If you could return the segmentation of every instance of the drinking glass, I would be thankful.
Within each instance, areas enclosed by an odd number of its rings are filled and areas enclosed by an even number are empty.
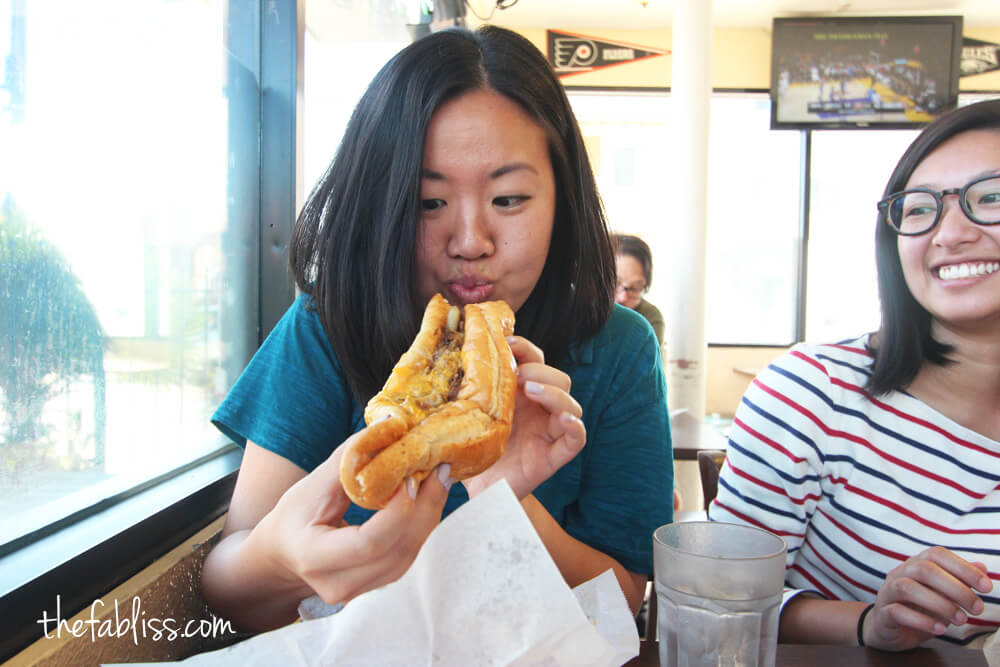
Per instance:
[[[662,526],[654,532],[654,576],[658,607],[659,656],[662,667],[772,667],[775,663],[779,613],[784,583],[786,545],[781,538],[765,530],[739,524],[703,521],[674,523]]]

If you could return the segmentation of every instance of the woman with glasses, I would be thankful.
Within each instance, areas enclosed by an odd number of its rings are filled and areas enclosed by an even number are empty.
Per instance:
[[[1000,600],[993,582],[1000,574],[1000,99],[970,105],[944,115],[925,128],[896,165],[878,207],[875,251],[883,322],[877,332],[833,345],[798,345],[758,376],[748,389],[737,412],[711,518],[759,525],[783,537],[788,545],[787,591],[781,617],[781,642],[856,643],[888,650],[906,650],[933,639],[976,647],[1000,626]]]
[[[616,302],[641,314],[652,326],[659,344],[662,349],[665,325],[663,316],[657,307],[644,299],[644,295],[651,286],[653,269],[651,251],[646,242],[637,236],[617,234],[614,237],[617,274],[617,283],[615,297]]]

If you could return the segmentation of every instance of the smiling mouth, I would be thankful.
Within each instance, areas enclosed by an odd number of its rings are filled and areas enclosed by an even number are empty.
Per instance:
[[[937,277],[942,280],[953,280],[983,276],[988,275],[1000,270],[1000,262],[967,262],[965,263],[955,264],[942,266],[935,270]]]

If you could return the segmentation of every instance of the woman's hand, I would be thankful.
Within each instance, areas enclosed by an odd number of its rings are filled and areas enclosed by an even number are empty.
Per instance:
[[[568,375],[545,364],[543,351],[523,337],[513,336],[507,339],[518,365],[518,386],[512,430],[503,457],[486,471],[463,481],[470,496],[474,497],[500,478],[506,479],[520,500],[525,497],[581,451],[586,441],[586,430],[581,420],[582,408],[569,393],[571,381]]]
[[[342,517],[351,504],[340,482],[340,462],[343,444],[321,465],[286,491],[275,506],[250,533],[247,546],[268,557],[275,577],[284,578],[289,587],[305,585],[328,603],[346,602],[363,593],[396,580],[408,569],[429,534],[439,522],[451,482],[448,464],[440,466],[418,487],[411,478],[401,485],[387,506],[360,526],[347,525]],[[305,598],[312,593],[308,590],[303,590]]]
[[[874,607],[864,620],[863,636],[866,645],[889,650],[903,650],[915,647],[934,636],[944,634],[949,624],[961,625],[967,622],[969,615],[977,615],[983,612],[984,604],[976,592],[985,593],[992,590],[992,583],[987,576],[986,566],[980,562],[970,563],[943,547],[934,546],[910,558],[890,572],[878,593]]]

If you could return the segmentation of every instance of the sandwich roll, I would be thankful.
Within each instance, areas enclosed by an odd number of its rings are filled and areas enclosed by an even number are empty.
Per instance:
[[[352,502],[372,510],[384,507],[407,476],[421,482],[439,463],[451,464],[451,479],[458,481],[481,473],[501,457],[511,430],[517,385],[516,363],[506,339],[514,329],[514,314],[503,300],[465,305],[464,310],[452,305],[437,293],[427,305],[416,339],[396,364],[381,391],[368,402],[364,415],[368,430],[348,446],[341,461],[341,481]]]

